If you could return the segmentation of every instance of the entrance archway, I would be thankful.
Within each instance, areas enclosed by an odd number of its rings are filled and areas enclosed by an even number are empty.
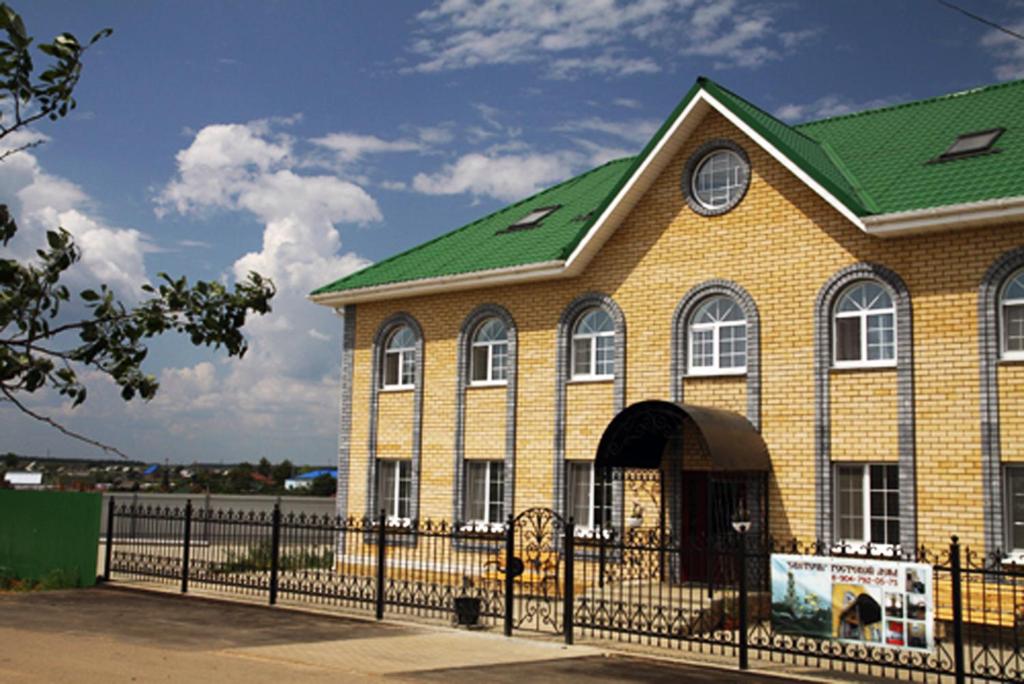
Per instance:
[[[641,479],[641,473],[658,473],[657,535],[679,550],[661,571],[676,581],[727,581],[736,569],[731,567],[738,538],[730,522],[743,510],[752,523],[746,543],[759,546],[766,537],[768,526],[767,480],[770,469],[770,457],[762,436],[743,415],[720,409],[654,400],[635,403],[622,411],[605,427],[594,462],[601,481]],[[643,505],[627,498],[622,504],[632,526],[643,525]],[[655,528],[649,522],[645,529]]]

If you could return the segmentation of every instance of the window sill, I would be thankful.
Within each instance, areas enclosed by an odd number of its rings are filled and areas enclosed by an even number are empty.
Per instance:
[[[484,389],[489,388],[504,387],[508,386],[508,380],[498,380],[496,381],[471,381],[467,386],[468,389],[480,388]]]
[[[896,369],[898,365],[896,361],[887,361],[885,362],[844,362],[840,363],[834,362],[830,369],[831,371],[836,372],[863,371],[879,371],[892,370]]]
[[[685,374],[684,378],[702,378],[725,377],[735,377],[742,376],[747,374],[747,370],[745,367],[740,369],[719,369],[709,370],[691,369]]]
[[[999,365],[1007,365],[1024,364],[1024,354],[1016,353],[1006,353],[1004,352],[998,360]]]
[[[403,385],[401,386],[385,386],[381,387],[379,391],[383,393],[394,393],[409,392],[415,389],[415,385]]]
[[[576,526],[574,529],[574,538],[582,540],[598,540],[603,539],[607,541],[613,540],[615,535],[614,530],[607,528],[597,528]]]
[[[607,376],[576,376],[572,377],[568,380],[568,384],[606,383],[611,382],[615,379],[613,375],[609,375]]]
[[[463,535],[470,535],[474,537],[493,537],[501,535],[505,532],[505,523],[494,523],[483,521],[469,521],[458,526],[459,533]]]

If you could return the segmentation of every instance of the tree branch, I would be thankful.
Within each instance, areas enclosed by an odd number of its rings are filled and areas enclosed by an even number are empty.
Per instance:
[[[20,410],[27,415],[51,426],[68,436],[96,447],[106,452],[115,454],[128,461],[129,457],[125,453],[115,447],[107,445],[70,430],[61,425],[51,418],[34,412],[23,404],[9,391],[7,387],[0,385],[0,390],[5,395],[7,400],[11,402]]]
[[[38,146],[44,143],[44,139],[39,139],[34,141],[33,141],[16,148],[6,150],[2,153],[0,153],[0,162],[3,162],[7,157],[27,150]]]

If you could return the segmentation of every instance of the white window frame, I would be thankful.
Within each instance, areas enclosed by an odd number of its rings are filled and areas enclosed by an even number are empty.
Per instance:
[[[1024,306],[1024,298],[1006,299],[1006,291],[1013,282],[1019,278],[1024,279],[1024,270],[1018,270],[1007,278],[1001,289],[998,303],[1000,359],[1010,361],[1019,361],[1024,360],[1024,350],[1007,350],[1006,309],[1011,306]]]
[[[836,299],[831,315],[832,347],[832,357],[833,367],[838,369],[853,368],[880,368],[895,367],[899,356],[898,331],[895,297],[883,283],[872,280],[862,280],[851,284],[842,291]],[[893,342],[893,357],[889,359],[867,360],[868,340],[868,328],[867,321],[869,316],[876,316],[890,314],[892,318]],[[882,309],[872,309],[842,312],[838,311],[839,306],[845,296],[854,288],[866,282],[873,283],[882,289],[890,297],[891,307]],[[850,360],[838,360],[839,351],[837,323],[840,318],[857,318],[860,322],[860,339],[859,343],[860,359]]]
[[[500,460],[478,460],[472,459],[465,461],[463,511],[467,527],[477,530],[490,531],[497,526],[503,525],[506,514],[505,505],[505,489],[507,485],[504,475],[505,462]],[[470,508],[470,468],[485,466],[484,496],[483,509],[486,516],[482,519],[469,517],[467,512]],[[492,478],[495,470],[501,471],[502,480],[501,503],[502,513],[497,520],[490,520],[492,502],[491,493]]]
[[[470,347],[469,372],[469,385],[474,386],[504,386],[508,384],[507,378],[509,369],[508,364],[509,360],[508,353],[509,343],[507,326],[498,318],[488,318],[481,322],[475,329]],[[493,321],[500,323],[505,333],[505,340],[499,340],[477,341],[478,336],[485,326]],[[486,348],[486,368],[485,379],[474,379],[476,358],[475,349]],[[496,346],[505,346],[505,353],[504,378],[495,378],[494,354]]]
[[[588,309],[579,315],[574,323],[570,343],[570,378],[574,381],[606,381],[614,378],[615,331],[614,326],[614,320],[610,313],[598,307]],[[596,311],[602,311],[613,321],[613,330],[609,331],[582,333],[578,332],[580,325],[587,316]],[[599,338],[612,338],[613,373],[601,374],[596,372],[597,364],[597,342]],[[577,340],[588,340],[588,371],[584,373],[577,373]]]
[[[863,551],[869,547],[881,555],[891,552],[899,547],[900,542],[881,542],[871,541],[871,523],[872,519],[870,470],[872,466],[880,466],[890,468],[897,468],[897,481],[898,479],[898,464],[890,462],[840,462],[833,464],[833,506],[834,534],[837,541],[837,548],[844,550]],[[841,536],[840,495],[840,483],[839,470],[844,469],[860,469],[862,478],[861,487],[862,491],[861,516],[862,529],[860,538],[845,538]],[[896,515],[876,516],[886,520],[894,518],[900,522],[900,537],[904,532],[897,507]],[[900,488],[896,488],[897,497],[901,495]],[[887,493],[894,490],[882,489],[881,491]]]
[[[401,485],[402,481],[401,472],[404,466],[408,469],[409,493],[407,504],[411,516],[412,504],[412,484],[413,476],[411,459],[377,459],[377,509],[374,513],[375,517],[383,508],[388,525],[409,525],[410,516],[401,516]],[[385,504],[381,490],[381,482],[384,476],[383,472],[385,468],[394,468],[394,490],[392,494],[391,511]]]
[[[384,352],[381,358],[381,390],[406,390],[415,388],[416,362],[416,345],[391,348],[391,342],[403,329],[410,329],[410,334],[415,335],[407,325],[400,325],[387,336],[384,346]],[[397,355],[397,383],[389,383],[387,371],[389,358]],[[405,376],[410,365],[412,382],[402,382]]]
[[[589,471],[587,475],[589,479],[588,492],[587,521],[574,520],[577,534],[585,536],[593,533],[597,528],[595,521],[595,501],[597,490],[597,470],[594,461],[568,460],[566,477],[568,493],[566,511],[567,517],[574,517],[576,506],[576,478],[580,476],[574,472],[588,467]],[[607,530],[612,526],[612,516],[614,508],[613,494],[610,482],[606,483],[608,500],[604,506],[607,510],[608,524],[602,529]]]
[[[1014,546],[1014,540],[1013,527],[1018,524],[1024,527],[1024,520],[1014,522],[1013,513],[1013,495],[1010,481],[1013,476],[1024,480],[1024,464],[1014,464],[1005,466],[1003,470],[1004,494],[1004,520],[1006,539],[1006,548],[1010,551],[1009,555],[1014,563],[1024,563],[1024,547]]]
[[[695,321],[697,316],[706,304],[714,299],[723,298],[728,299],[745,317],[739,321],[720,321],[709,323],[700,323],[692,322],[688,325],[687,336],[687,375],[694,376],[742,375],[747,373],[748,343],[748,334],[746,314],[735,299],[727,295],[713,295],[702,302],[690,320]],[[745,327],[744,336],[745,351],[744,356],[745,362],[742,367],[720,367],[720,334],[722,328],[741,327]],[[712,355],[713,364],[709,366],[694,366],[694,341],[695,333],[711,331],[713,348]]]
[[[702,158],[693,168],[690,191],[693,198],[701,206],[710,211],[719,211],[734,206],[748,189],[750,181],[750,171],[749,164],[734,150],[727,147],[721,147],[712,150]],[[705,165],[714,157],[722,154],[733,157],[737,163],[733,171],[740,168],[744,170],[745,182],[735,183],[735,177],[730,178],[725,190],[727,195],[721,203],[707,202],[701,198],[698,188],[698,182],[701,176],[701,172]]]

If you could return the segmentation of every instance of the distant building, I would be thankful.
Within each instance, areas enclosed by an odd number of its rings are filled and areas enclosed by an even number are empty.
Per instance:
[[[314,480],[323,475],[328,475],[336,479],[338,474],[336,469],[318,469],[301,474],[285,480],[285,490],[307,489],[311,487]]]
[[[9,471],[4,474],[4,481],[11,485],[14,489],[37,489],[42,488],[43,477],[43,473],[39,472],[17,471]]]

